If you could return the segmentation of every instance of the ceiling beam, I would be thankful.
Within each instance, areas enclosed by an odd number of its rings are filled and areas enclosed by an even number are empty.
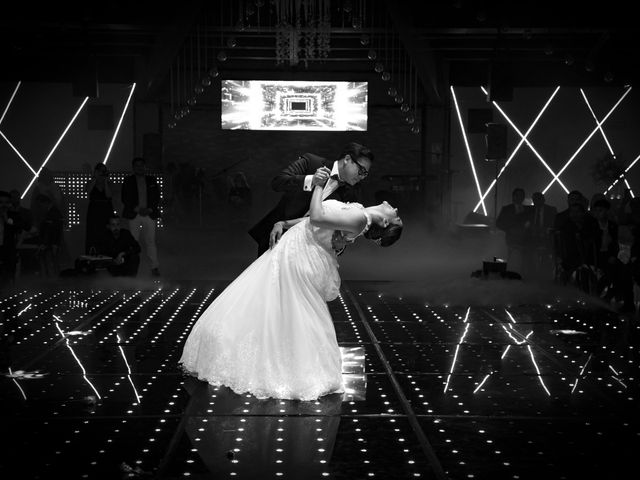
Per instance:
[[[402,43],[415,67],[419,78],[425,92],[428,103],[432,105],[440,105],[444,104],[438,79],[438,75],[439,71],[432,48],[427,40],[421,37],[409,20],[415,12],[412,6],[412,2],[400,2],[393,0],[387,0],[386,3],[390,17]]]

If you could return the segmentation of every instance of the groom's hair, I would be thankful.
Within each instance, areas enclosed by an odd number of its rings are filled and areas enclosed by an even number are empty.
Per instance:
[[[358,143],[350,142],[344,147],[342,152],[339,158],[343,158],[348,154],[352,159],[357,161],[357,159],[361,157],[365,157],[369,159],[372,164],[374,160],[374,155],[369,148]]]

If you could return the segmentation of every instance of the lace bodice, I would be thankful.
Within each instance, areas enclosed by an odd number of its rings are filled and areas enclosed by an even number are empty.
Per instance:
[[[349,233],[345,240],[349,243],[353,243],[357,238],[367,232],[371,224],[371,218],[362,204],[354,202],[350,203],[341,202],[337,200],[330,199],[323,202],[323,208],[330,210],[340,210],[357,208],[361,210],[366,219],[366,224],[362,231],[355,235]],[[318,227],[310,226],[314,237],[319,244],[324,248],[332,252],[332,247],[331,242],[334,230]]]

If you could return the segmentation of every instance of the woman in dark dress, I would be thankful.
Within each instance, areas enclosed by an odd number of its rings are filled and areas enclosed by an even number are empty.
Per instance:
[[[98,163],[94,169],[92,178],[85,186],[85,190],[88,194],[89,200],[86,225],[86,240],[85,253],[90,254],[97,252],[98,246],[104,236],[106,230],[106,226],[114,212],[112,201],[112,189],[108,177],[109,173],[106,167],[103,163]]]

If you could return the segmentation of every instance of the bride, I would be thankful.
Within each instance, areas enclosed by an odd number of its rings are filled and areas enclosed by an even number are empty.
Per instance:
[[[386,202],[366,208],[357,203],[345,203],[334,200],[322,201],[322,186],[317,185],[312,194],[309,217],[279,222],[283,228],[289,228],[279,241],[272,236],[271,248],[244,270],[212,303],[196,322],[185,343],[180,363],[184,371],[216,386],[224,385],[239,393],[250,393],[259,398],[314,400],[326,394],[343,392],[341,356],[327,302],[335,299],[339,295],[340,281],[336,254],[332,248],[332,235],[339,230],[349,244],[361,235],[374,241],[381,246],[390,246],[400,237],[403,225],[396,210]]]

